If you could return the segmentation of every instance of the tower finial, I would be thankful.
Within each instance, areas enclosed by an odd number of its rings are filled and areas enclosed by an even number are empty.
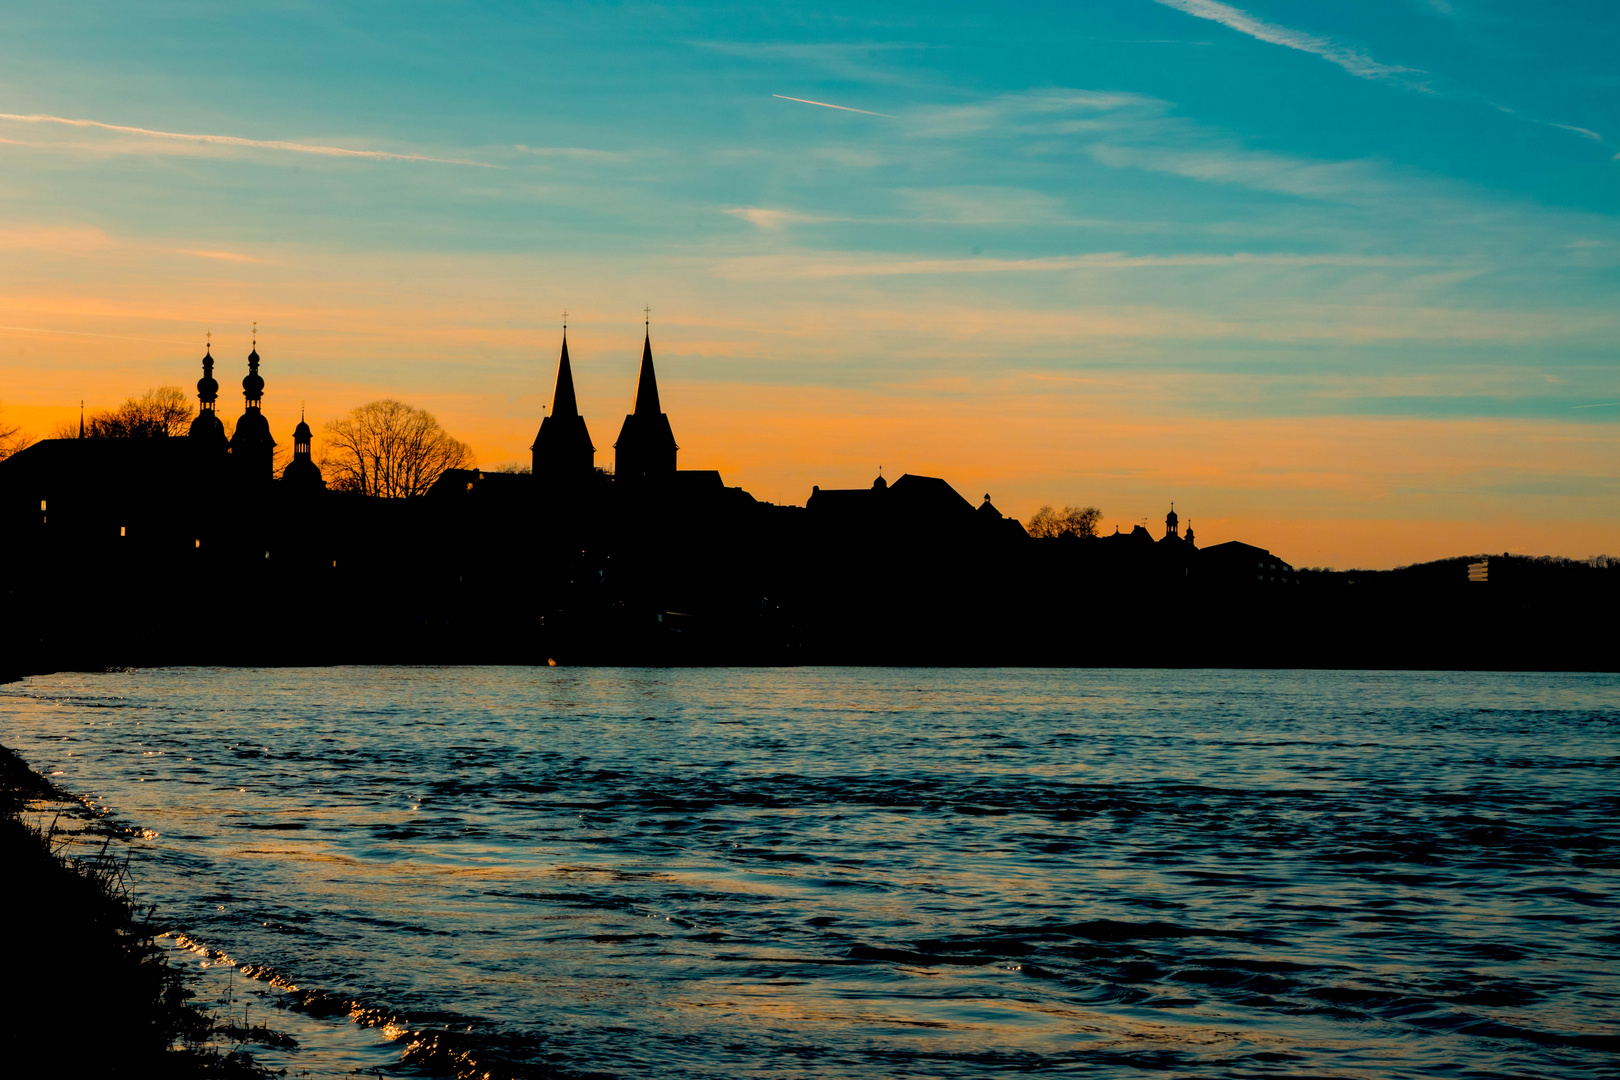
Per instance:
[[[568,313],[565,308],[562,312],[562,328],[565,336],[566,334]]]
[[[650,333],[650,306],[644,306],[644,326]]]
[[[81,399],[81,413],[79,429],[79,438],[82,439],[85,437],[84,417],[84,401]]]

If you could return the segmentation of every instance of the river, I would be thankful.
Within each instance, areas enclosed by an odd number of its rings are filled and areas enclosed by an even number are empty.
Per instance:
[[[269,1058],[297,1073],[431,1074],[456,1064],[518,1073],[662,1078],[963,1077],[1032,1072],[1199,1077],[1586,1077],[1615,1066],[1620,1022],[1620,675],[1580,674],[1016,669],[610,669],[460,668],[173,669],[34,677],[0,687],[0,740],[129,831],[134,896],[179,931],[206,997],[242,966],[277,982],[253,982],[263,1017],[297,1034],[305,1049]]]

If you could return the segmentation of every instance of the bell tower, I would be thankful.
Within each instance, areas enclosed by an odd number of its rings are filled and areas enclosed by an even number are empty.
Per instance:
[[[650,347],[650,322],[645,337],[634,410],[625,420],[616,444],[615,482],[654,483],[670,479],[676,471],[677,446],[666,414],[662,413]]]
[[[301,412],[300,421],[293,432],[294,446],[293,459],[284,470],[281,478],[284,483],[304,489],[319,490],[325,489],[325,482],[318,466],[312,460],[312,432]]]
[[[565,324],[551,413],[543,419],[532,448],[532,472],[542,490],[578,483],[588,478],[594,469],[594,448],[585,422],[578,410],[567,342]]]
[[[242,382],[246,408],[230,440],[230,449],[234,470],[240,479],[254,483],[273,479],[274,449],[276,445],[261,409],[264,386],[264,380],[259,374],[260,357],[256,349],[256,326],[253,346],[248,358],[249,372]]]
[[[190,425],[189,435],[205,445],[223,450],[227,445],[222,422],[217,415],[217,398],[219,385],[213,376],[214,360],[211,355],[211,334],[210,341],[205,347],[205,355],[202,361],[203,375],[196,384],[199,402],[199,412]]]

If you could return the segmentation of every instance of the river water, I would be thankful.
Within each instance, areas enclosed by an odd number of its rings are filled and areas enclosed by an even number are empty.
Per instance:
[[[306,1012],[271,1015],[305,1042],[290,1071],[438,1075],[455,1066],[521,1074],[641,1077],[965,1077],[1031,1072],[1198,1077],[1586,1077],[1616,1067],[1620,1029],[1620,676],[1584,674],[853,669],[332,668],[263,670],[177,669],[35,677],[0,688],[0,741],[131,830],[134,895],[184,934],[199,972],[253,968],[263,1002],[302,1003]]]

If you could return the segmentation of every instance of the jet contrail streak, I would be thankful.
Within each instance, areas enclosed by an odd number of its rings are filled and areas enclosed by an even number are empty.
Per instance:
[[[815,105],[828,108],[887,118],[893,118],[890,114],[886,114],[827,103],[776,94],[771,95],[779,99]]]
[[[467,159],[453,159],[315,145],[281,141],[257,140],[231,136],[169,132],[107,123],[84,119],[66,118],[43,114],[20,114],[0,113],[0,120],[42,124],[56,124],[74,127],[99,129],[151,138],[279,150],[325,156],[439,163],[494,168],[501,166]]]

